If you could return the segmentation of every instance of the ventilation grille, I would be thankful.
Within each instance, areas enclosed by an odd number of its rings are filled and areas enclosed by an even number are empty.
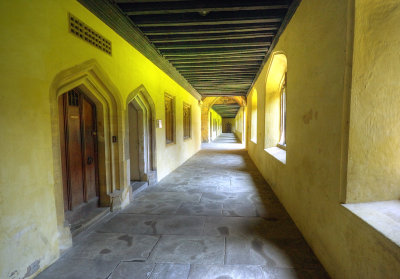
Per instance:
[[[80,20],[71,14],[69,14],[69,28],[70,32],[78,37],[110,55],[112,54],[111,41],[108,40],[88,26]]]

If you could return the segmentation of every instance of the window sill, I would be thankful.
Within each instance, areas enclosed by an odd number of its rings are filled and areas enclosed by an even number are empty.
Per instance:
[[[166,143],[166,147],[175,145],[175,142],[168,142],[170,143]]]
[[[286,164],[286,150],[282,149],[278,147],[271,147],[264,150],[266,151],[266,152],[279,161],[284,164]]]
[[[184,138],[184,142],[191,140],[192,140],[192,137],[186,137],[188,138]]]
[[[400,200],[392,200],[391,201],[371,202],[363,203],[347,204],[343,204],[343,206],[361,219],[373,228],[389,239],[393,242],[398,246],[400,246]]]

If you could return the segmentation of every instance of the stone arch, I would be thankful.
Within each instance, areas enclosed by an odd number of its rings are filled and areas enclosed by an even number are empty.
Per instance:
[[[210,140],[210,133],[208,129],[208,124],[210,120],[210,109],[213,105],[218,103],[221,99],[222,98],[226,98],[226,96],[219,96],[217,97],[206,97],[202,100],[201,117],[201,128],[202,142],[209,142]],[[244,97],[238,96],[229,96],[228,98],[235,100],[241,107],[246,107],[246,100]]]
[[[148,181],[150,185],[157,183],[157,173],[156,175],[157,167],[156,144],[156,119],[155,104],[153,100],[144,85],[140,85],[128,95],[125,106],[127,110],[126,119],[127,126],[126,133],[126,150],[127,166],[127,170],[131,169],[129,159],[131,150],[129,146],[130,137],[129,136],[129,112],[130,106],[133,106],[141,111],[143,120],[143,128],[140,136],[144,139],[143,148],[143,154],[140,156],[144,158],[142,164],[144,176],[141,180]]]
[[[112,206],[114,194],[112,193],[120,192],[124,187],[123,171],[121,167],[121,160],[123,152],[123,146],[117,141],[123,137],[122,133],[121,102],[118,91],[104,72],[95,60],[90,60],[81,64],[62,71],[55,76],[50,88],[50,105],[52,136],[53,161],[54,179],[54,187],[57,219],[60,236],[60,249],[67,248],[71,243],[69,224],[65,224],[63,201],[63,185],[60,140],[60,130],[59,117],[58,98],[65,93],[77,87],[94,102],[97,112],[98,140],[99,190],[100,206]]]

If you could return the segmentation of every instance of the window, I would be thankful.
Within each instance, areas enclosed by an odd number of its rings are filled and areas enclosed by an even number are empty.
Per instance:
[[[165,122],[166,138],[166,142],[167,144],[174,143],[175,139],[175,133],[174,120],[175,116],[174,109],[174,99],[172,96],[165,94]]]
[[[255,89],[253,89],[251,99],[251,140],[255,143],[257,143],[257,90]]]
[[[282,52],[277,52],[272,55],[266,79],[265,98],[265,127],[264,148],[266,152],[284,164],[286,164],[286,134],[287,94],[287,58]]]
[[[286,90],[286,75],[285,73],[282,83],[280,97],[280,139],[278,145],[278,146],[282,147],[286,147]]]
[[[184,139],[192,138],[191,137],[191,107],[189,104],[183,103],[183,127]]]

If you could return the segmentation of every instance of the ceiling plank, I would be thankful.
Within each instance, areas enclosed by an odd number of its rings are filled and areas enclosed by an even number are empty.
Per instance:
[[[183,57],[187,56],[188,57],[195,56],[193,57],[202,56],[215,56],[223,54],[226,55],[245,54],[256,53],[260,54],[261,52],[264,56],[267,51],[268,51],[268,47],[259,47],[255,48],[248,48],[234,49],[224,50],[226,49],[220,50],[215,50],[211,52],[209,51],[211,50],[200,50],[202,49],[188,51],[176,50],[164,50],[163,52],[163,56],[166,57],[172,57],[170,56],[176,57],[178,56]]]
[[[116,1],[122,4],[119,6],[129,15],[140,15],[163,14],[190,13],[199,13],[204,15],[210,12],[220,12],[243,11],[263,10],[284,9],[288,9],[288,4],[283,1],[241,1],[237,1],[233,0],[229,1],[225,0],[213,1],[204,1],[169,2],[165,3],[161,1],[156,4],[152,3],[123,3]]]
[[[156,44],[161,43],[165,43],[188,42],[193,42],[216,41],[230,40],[243,39],[247,39],[264,38],[264,39],[273,37],[276,34],[272,33],[259,32],[255,33],[248,32],[246,33],[240,33],[217,35],[211,35],[213,36],[207,34],[202,36],[197,35],[195,36],[165,36],[160,38],[150,37],[149,38],[152,42]]]
[[[222,58],[215,58],[214,59],[206,58],[200,59],[202,58],[194,59],[170,59],[169,61],[174,65],[198,64],[211,63],[224,63],[243,62],[252,62],[254,61],[262,63],[262,58],[257,57],[251,58],[253,57],[241,57],[243,58],[238,57],[236,58],[226,57]]]
[[[259,67],[260,65],[260,63],[249,63],[251,62],[245,63],[228,63],[224,62],[226,63],[208,63],[196,64],[182,65],[172,64],[174,65],[176,69],[181,70],[179,69],[194,68],[211,68],[209,67],[216,68],[235,67],[239,67],[237,66],[244,67]]]
[[[195,98],[199,100],[201,96],[191,85],[160,53],[149,41],[147,37],[142,32],[142,31],[132,24],[125,15],[120,12],[120,9],[107,0],[78,0],[78,2],[91,11],[95,15],[112,29],[131,45],[131,46],[137,50],[174,80],[186,90]]]
[[[178,35],[188,35],[211,34],[233,33],[235,32],[240,33],[261,31],[259,32],[274,31],[279,30],[279,24],[275,23],[267,24],[252,24],[232,26],[193,26],[189,29],[185,27],[181,26],[159,27],[155,28],[151,27],[145,27],[141,28],[144,33],[148,36],[154,36],[161,35],[159,36]]]
[[[261,47],[268,46],[272,43],[268,41],[263,41],[259,42],[255,42],[237,43],[230,43],[208,44],[156,44],[156,47],[160,50],[179,50],[200,49],[207,49],[224,48],[222,49],[229,48],[233,48],[254,47]]]
[[[268,17],[266,18],[260,18],[256,19],[252,18],[246,19],[234,19],[234,18],[226,20],[206,20],[202,21],[188,20],[184,22],[180,21],[172,22],[164,21],[166,22],[153,22],[137,23],[137,26],[142,27],[149,27],[182,26],[188,26],[221,25],[245,24],[256,23],[280,23],[283,19],[280,17]]]

